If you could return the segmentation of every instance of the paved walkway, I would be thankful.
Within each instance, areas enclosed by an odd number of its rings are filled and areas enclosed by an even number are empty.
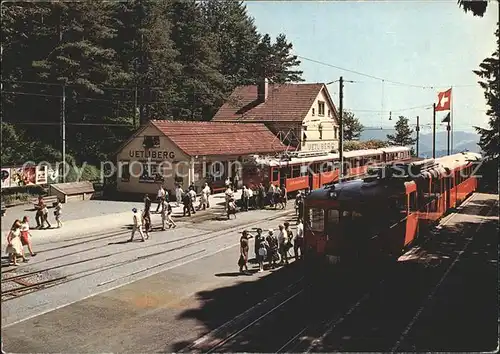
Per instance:
[[[132,208],[143,209],[144,204],[137,202],[125,202],[94,200],[80,201],[63,204],[63,228],[57,229],[57,228],[38,230],[34,229],[31,231],[34,244],[42,244],[54,240],[74,237],[99,232],[103,233],[109,230],[115,230],[117,229],[128,230],[128,226],[132,224]],[[4,248],[6,234],[16,218],[21,218],[25,215],[30,216],[30,223],[32,228],[36,227],[35,218],[35,213],[30,206],[23,205],[8,209],[6,214],[2,219],[2,233],[1,244]],[[224,193],[210,195],[209,199],[211,207],[209,211],[202,211],[197,213],[196,218],[204,214],[223,213],[224,207]],[[183,209],[182,205],[176,208],[175,203],[171,202],[173,209],[173,218],[181,222],[188,222],[190,218],[182,218]],[[161,222],[161,215],[153,213],[152,218],[153,225],[159,225]],[[54,209],[49,209],[49,220],[55,227],[55,222],[52,211]],[[156,210],[157,203],[153,203],[151,208],[153,212]],[[234,194],[236,198],[240,198],[241,190]],[[190,217],[195,221],[196,217]],[[195,203],[196,208],[199,202]]]

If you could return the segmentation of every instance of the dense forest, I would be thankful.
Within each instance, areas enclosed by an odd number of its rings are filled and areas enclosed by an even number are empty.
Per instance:
[[[291,53],[292,45],[283,34],[273,39],[267,34],[260,34],[242,2],[235,0],[214,0],[201,2],[193,0],[169,0],[160,2],[149,0],[132,0],[124,2],[106,2],[96,1],[44,3],[3,3],[1,8],[2,26],[2,165],[19,164],[27,160],[61,161],[61,119],[64,111],[66,123],[66,146],[69,162],[97,164],[112,155],[120,143],[129,136],[135,128],[151,119],[210,120],[219,107],[237,85],[254,83],[264,76],[277,83],[301,81],[302,72],[296,69],[300,63]]]

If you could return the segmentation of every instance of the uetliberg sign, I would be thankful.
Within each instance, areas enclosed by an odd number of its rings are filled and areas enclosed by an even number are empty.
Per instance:
[[[130,150],[128,155],[132,158],[136,158],[140,159],[143,158],[160,159],[164,160],[165,159],[174,159],[176,154],[172,151],[145,151],[137,150],[139,151]]]

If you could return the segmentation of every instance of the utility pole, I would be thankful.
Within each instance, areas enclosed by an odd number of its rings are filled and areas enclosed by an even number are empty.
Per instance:
[[[436,136],[436,105],[434,102],[433,107],[433,118],[432,137],[432,157],[435,158],[435,154]]]
[[[137,118],[137,114],[138,106],[137,108],[138,96],[138,92],[137,85],[135,85],[134,105],[134,111],[133,122],[134,130],[136,127]]]
[[[450,134],[451,130],[450,123],[451,118],[449,116],[447,124],[447,155],[450,155]]]
[[[416,119],[417,120],[416,127],[416,157],[420,156],[419,155],[419,133],[420,129],[419,124],[419,116],[417,116]]]
[[[340,132],[339,139],[339,158],[340,164],[339,177],[339,181],[341,181],[344,175],[344,171],[343,148],[343,139],[344,135],[343,118],[343,78],[341,75],[339,82],[339,128]]]
[[[63,161],[62,165],[63,183],[65,183],[66,175],[66,122],[65,111],[66,107],[65,103],[66,99],[66,93],[65,84],[63,84],[62,89],[62,104],[61,111],[62,139],[62,161]]]

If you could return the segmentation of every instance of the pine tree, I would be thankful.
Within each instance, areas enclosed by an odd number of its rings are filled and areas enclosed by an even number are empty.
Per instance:
[[[253,20],[247,13],[246,7],[242,1],[236,0],[213,0],[200,3],[200,8],[205,22],[209,32],[217,34],[215,37],[215,45],[220,56],[220,65],[219,70],[225,76],[228,86],[228,93],[232,92],[236,86],[251,84],[255,81],[255,74],[252,69],[254,64],[255,51],[259,42],[260,38]]]
[[[388,142],[392,145],[405,146],[409,146],[415,143],[417,139],[413,138],[412,139],[413,131],[409,126],[408,122],[408,118],[403,116],[399,116],[399,118],[395,125],[396,135],[387,135]]]
[[[275,44],[273,44],[269,35],[265,33],[257,47],[254,61],[255,63],[255,71],[256,75],[255,80],[257,81],[263,78],[267,78],[274,83],[280,83],[304,81],[301,77],[303,72],[298,70],[293,70],[293,68],[299,66],[301,62],[296,58],[298,57],[290,53],[293,48],[292,44],[287,42],[285,35],[281,34],[277,36]]]
[[[363,131],[364,127],[360,122],[358,118],[356,118],[352,112],[344,111],[343,114],[343,119],[344,137],[345,141],[357,140],[360,136],[362,131]]]
[[[275,68],[275,77],[273,77],[273,81],[277,83],[296,82],[304,81],[300,76],[304,73],[298,70],[294,70],[294,68],[298,67],[301,63],[297,56],[291,54],[293,47],[292,43],[288,42],[284,34],[277,35],[276,41],[273,46],[273,56]]]
[[[118,36],[114,43],[119,54],[119,58],[126,72],[131,73],[128,85],[131,89],[128,98],[137,102],[139,112],[135,112],[135,103],[128,105],[129,116],[139,114],[139,124],[143,124],[152,119],[159,119],[172,118],[172,107],[171,102],[176,98],[174,86],[175,78],[180,74],[181,66],[175,61],[179,53],[173,48],[174,44],[170,37],[171,29],[171,24],[168,18],[167,3],[150,0],[131,0],[127,2],[117,4],[116,15],[118,22]]]
[[[198,3],[194,0],[174,0],[169,7],[169,17],[173,24],[171,37],[179,54],[178,60],[182,67],[181,75],[177,79],[176,88],[181,95],[176,103],[176,118],[191,120],[207,120],[211,119],[216,110],[222,103],[226,86],[225,78],[219,71],[220,59],[216,49],[213,45],[216,41],[216,34],[210,33],[202,20],[202,14]]]
[[[499,56],[500,36],[500,32],[498,26],[495,33],[497,40],[497,48],[491,57],[485,59],[480,65],[480,69],[473,72],[483,80],[478,83],[484,89],[484,93],[488,106],[490,107],[487,113],[489,116],[489,129],[475,127],[481,136],[479,144],[487,157],[493,159],[498,160],[500,147],[499,129],[500,125],[499,117],[500,115],[500,90],[498,82],[499,82],[500,62]]]

